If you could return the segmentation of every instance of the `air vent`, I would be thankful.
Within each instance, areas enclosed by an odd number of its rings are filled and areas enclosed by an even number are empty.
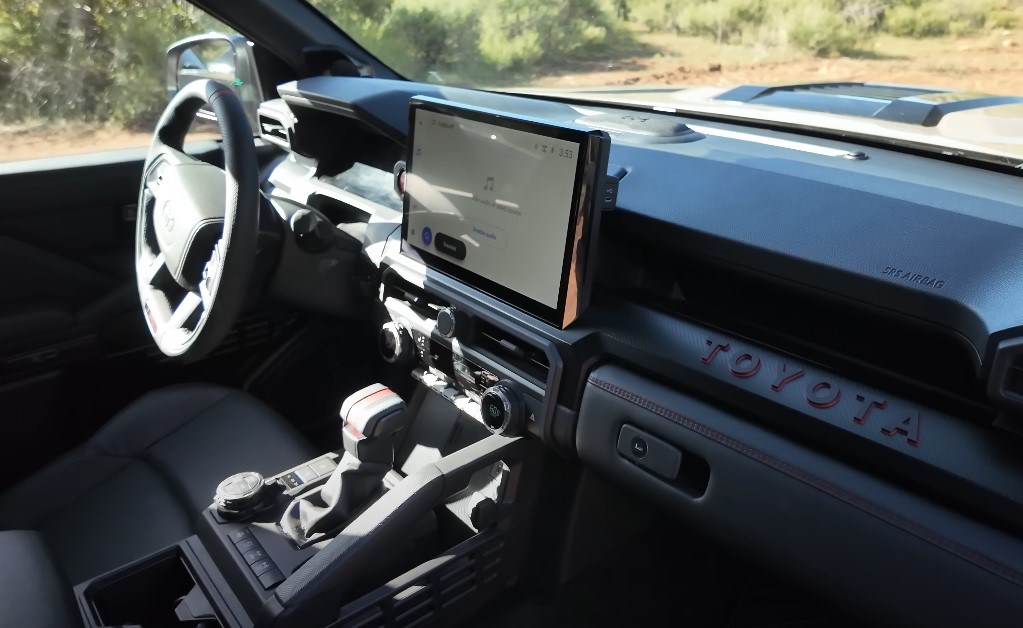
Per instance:
[[[264,114],[258,115],[260,137],[286,149],[290,149],[290,140],[287,127],[281,122]]]
[[[1013,395],[1023,398],[1023,358],[1017,357],[1011,364],[1006,374],[1004,392]]]
[[[550,367],[546,353],[542,350],[499,328],[479,319],[476,329],[475,342],[475,348],[487,352],[500,362],[509,366],[530,377],[540,384],[546,384]]]
[[[285,149],[290,150],[291,141],[290,137],[294,124],[291,112],[281,100],[267,102],[260,105],[257,112],[258,131],[261,138]]]
[[[990,398],[1004,408],[1012,410],[1016,413],[1023,411],[1023,338],[1010,338],[1000,342],[995,352],[988,381],[988,394]]]
[[[393,298],[403,301],[420,313],[431,319],[436,320],[437,311],[442,307],[446,307],[448,303],[418,286],[401,278],[396,274],[390,274],[385,282],[385,298]]]

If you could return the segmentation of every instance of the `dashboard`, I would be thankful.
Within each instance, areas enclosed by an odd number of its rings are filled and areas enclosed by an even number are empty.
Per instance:
[[[279,85],[280,99],[260,106],[264,139],[288,151],[268,176],[264,191],[277,212],[295,229],[270,288],[279,295],[324,313],[377,318],[383,356],[498,432],[527,433],[708,534],[831,600],[887,624],[1002,625],[1023,611],[1023,179],[1002,172],[830,138],[805,136],[710,119],[375,79],[320,77]],[[499,135],[493,119],[465,112],[488,111],[593,137],[596,145],[542,175],[505,162],[489,173],[477,145],[450,143],[415,129],[467,115],[481,143]],[[563,212],[541,229],[553,244],[512,248],[508,224],[492,224],[496,201],[533,202],[499,195],[502,176],[535,184]],[[578,309],[566,317],[565,257],[584,186],[595,187]],[[403,195],[396,188],[397,163],[446,190],[480,189],[453,206],[464,219],[451,224],[433,215],[408,177]],[[490,269],[454,247],[448,254],[432,243],[447,232],[514,254]],[[441,181],[447,164],[462,150],[473,156],[459,168],[466,178]],[[587,141],[579,137],[549,142],[562,155]],[[543,142],[523,136],[507,143],[521,151]],[[322,247],[324,224],[341,246]],[[577,166],[585,160],[600,171],[583,176]],[[471,213],[493,191],[486,215]],[[422,157],[443,146],[438,162]]]

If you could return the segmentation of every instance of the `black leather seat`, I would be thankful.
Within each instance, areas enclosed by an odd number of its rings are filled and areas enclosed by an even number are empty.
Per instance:
[[[36,531],[0,531],[0,625],[27,628],[50,628],[78,626],[82,624],[71,587],[54,563],[52,555]]]
[[[125,409],[82,446],[64,456],[0,496],[0,530],[31,530],[36,534],[20,535],[0,531],[0,584],[17,577],[18,564],[3,560],[5,555],[30,557],[48,553],[69,587],[191,536],[196,518],[211,501],[217,485],[226,476],[249,469],[269,476],[315,456],[313,449],[289,424],[261,403],[243,393],[209,385],[187,385],[155,391]],[[20,602],[0,591],[0,610]],[[38,578],[53,583],[57,575],[44,573]]]

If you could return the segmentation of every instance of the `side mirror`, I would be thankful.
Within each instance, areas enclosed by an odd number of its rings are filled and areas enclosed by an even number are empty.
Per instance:
[[[170,98],[189,82],[200,79],[213,79],[231,87],[239,96],[244,106],[254,133],[258,131],[256,110],[263,99],[251,43],[244,36],[218,33],[211,33],[183,39],[171,45],[167,50],[166,85]],[[196,116],[215,121],[215,115],[209,108],[203,108]]]

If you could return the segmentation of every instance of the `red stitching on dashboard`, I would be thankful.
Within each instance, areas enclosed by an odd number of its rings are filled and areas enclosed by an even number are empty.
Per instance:
[[[993,574],[1003,578],[1018,586],[1023,587],[1023,574],[1006,565],[981,554],[924,527],[862,497],[847,491],[827,481],[753,448],[644,397],[606,381],[591,376],[588,381],[603,390],[672,421],[677,424],[699,434],[830,495],[862,511],[885,521],[920,539],[957,556]]]

